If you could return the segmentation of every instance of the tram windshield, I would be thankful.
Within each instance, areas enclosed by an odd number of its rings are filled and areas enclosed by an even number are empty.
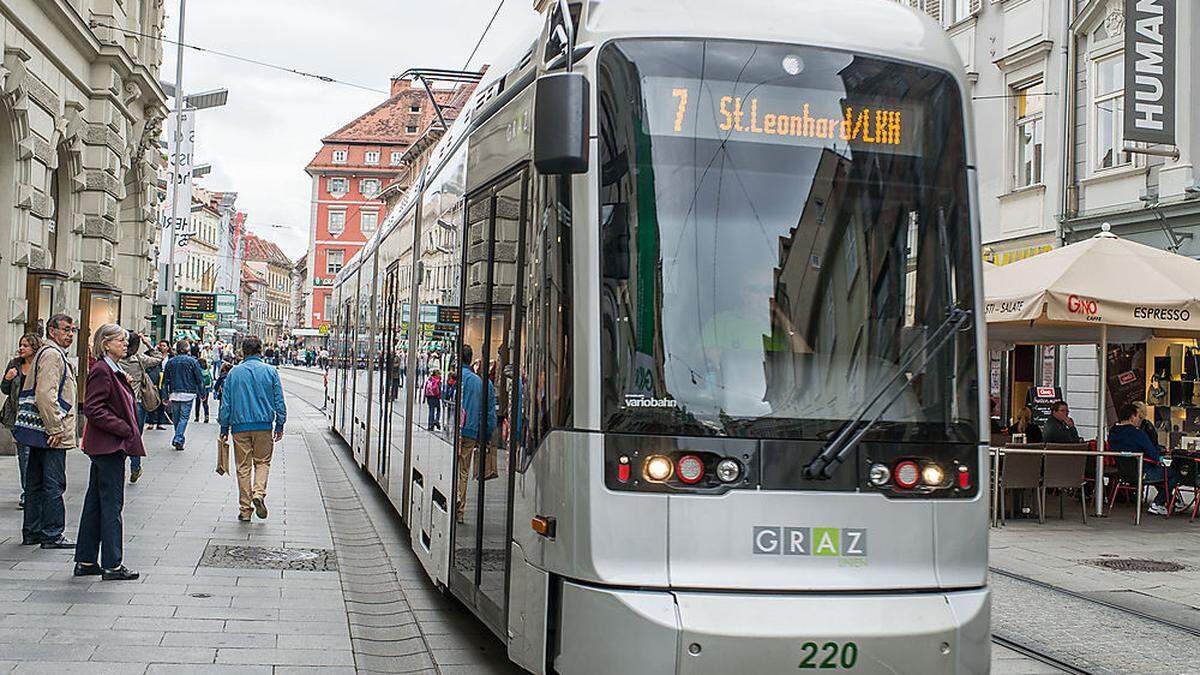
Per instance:
[[[961,98],[953,79],[939,70],[844,52],[775,44],[704,40],[627,40],[608,44],[599,55],[600,177],[603,429],[626,433],[827,439],[885,387],[899,392],[866,439],[966,442],[978,440],[977,364],[973,321],[935,350],[936,331],[958,310],[973,310],[972,244]],[[865,418],[872,419],[893,396],[891,391]]]

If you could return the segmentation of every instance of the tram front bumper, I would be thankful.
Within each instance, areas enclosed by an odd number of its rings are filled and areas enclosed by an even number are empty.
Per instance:
[[[868,594],[800,594],[782,595],[709,592],[635,591],[592,587],[564,581],[557,670],[565,675],[604,673],[675,673],[690,675],[727,675],[731,673],[790,673],[807,670],[840,670],[857,673],[987,673],[990,666],[990,592],[986,589],[952,592]]]

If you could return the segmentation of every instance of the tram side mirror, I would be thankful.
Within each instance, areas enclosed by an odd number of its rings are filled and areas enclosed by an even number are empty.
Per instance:
[[[544,175],[575,175],[587,172],[589,157],[589,144],[588,131],[590,127],[588,83],[583,74],[575,72],[563,72],[544,75],[538,78],[535,91],[533,154],[534,164],[538,172]]]

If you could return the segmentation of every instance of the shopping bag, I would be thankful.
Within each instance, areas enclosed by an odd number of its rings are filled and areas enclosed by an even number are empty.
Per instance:
[[[225,475],[229,473],[229,445],[224,437],[218,436],[216,440],[217,458],[216,473],[219,475]]]
[[[484,454],[484,480],[491,480],[498,477],[497,456],[497,448],[489,443]]]

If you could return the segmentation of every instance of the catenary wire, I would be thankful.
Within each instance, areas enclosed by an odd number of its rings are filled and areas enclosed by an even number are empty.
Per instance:
[[[463,65],[462,70],[467,70],[471,61],[478,51],[484,40],[494,23],[506,0],[500,0],[488,23],[485,27],[473,49]]]
[[[94,20],[90,23],[92,27],[103,27],[130,35],[134,35],[222,57],[289,73],[300,76],[319,80],[323,82],[342,85],[376,93],[388,94],[391,92],[367,86],[338,79],[325,75],[312,73],[289,67],[231,53],[199,46],[188,43],[183,43],[164,37],[132,30],[99,21]]]

